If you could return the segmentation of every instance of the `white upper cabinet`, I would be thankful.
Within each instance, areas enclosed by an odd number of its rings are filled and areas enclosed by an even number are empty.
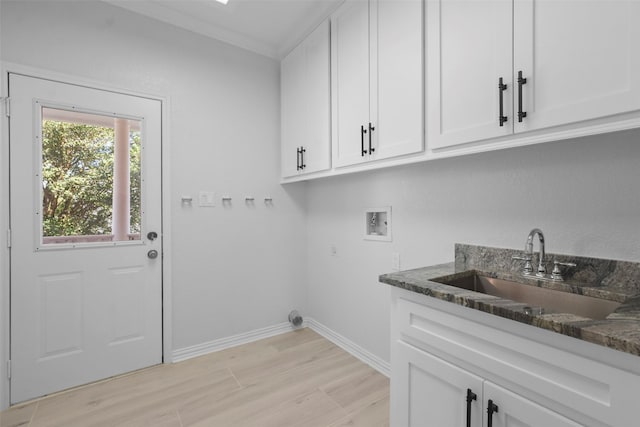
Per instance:
[[[435,148],[506,135],[512,133],[511,95],[512,91],[512,0],[471,1],[453,0],[427,0],[427,45],[427,145]],[[501,96],[506,119],[501,126],[498,119]],[[500,77],[507,90],[500,91],[499,86]]]
[[[640,2],[615,0],[581,1],[557,0],[514,0],[514,71],[516,90],[514,100],[518,101],[517,77],[520,70],[527,81],[522,88],[523,110],[528,115],[519,122],[516,116],[515,125],[516,132],[538,129],[618,114],[640,109]]]
[[[373,153],[374,158],[383,159],[422,151],[424,147],[424,110],[423,106],[424,94],[424,85],[423,54],[424,50],[423,19],[423,0],[380,0],[370,3],[372,7],[377,6],[372,15],[377,22],[377,38],[374,44],[378,49],[371,53],[377,67],[377,76],[374,71],[371,80],[375,86],[371,91],[377,95],[372,100],[372,117],[377,117],[376,129],[378,138],[377,150]]]
[[[332,16],[332,83],[333,149],[334,165],[339,166],[357,163],[365,160],[365,149],[368,153],[368,134],[370,95],[369,66],[369,3],[365,1],[348,1]]]
[[[615,0],[577,1],[559,0],[427,0],[427,123],[428,145],[434,149],[569,124],[640,110],[640,2]]]
[[[282,61],[282,176],[285,182],[333,175],[440,158],[640,127],[640,0],[346,0],[334,14]]]
[[[281,61],[281,168],[283,177],[293,176],[299,173],[300,165],[299,147],[305,139],[304,106],[303,96],[304,92],[303,76],[304,70],[304,49],[300,45]]]
[[[423,150],[423,24],[423,2],[419,0],[372,0],[368,1],[348,0],[332,17],[332,78],[333,156],[334,166],[343,166],[419,152]]]
[[[330,89],[330,29],[328,20],[323,23],[286,57],[281,61],[281,126],[282,132],[281,153],[282,178],[326,170],[331,167]]]

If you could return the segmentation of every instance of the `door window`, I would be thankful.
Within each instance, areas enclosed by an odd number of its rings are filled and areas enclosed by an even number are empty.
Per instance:
[[[37,192],[41,211],[36,213],[40,237],[39,248],[64,245],[73,247],[79,244],[113,244],[120,242],[141,240],[141,190],[142,121],[138,119],[118,117],[37,104],[40,114],[40,148],[37,152],[40,174]]]

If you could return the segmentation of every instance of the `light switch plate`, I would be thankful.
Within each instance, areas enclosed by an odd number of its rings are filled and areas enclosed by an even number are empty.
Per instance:
[[[200,191],[199,194],[199,206],[202,207],[215,207],[215,194],[214,192],[206,191]]]

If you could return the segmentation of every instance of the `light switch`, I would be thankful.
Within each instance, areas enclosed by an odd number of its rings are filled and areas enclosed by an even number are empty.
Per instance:
[[[200,191],[199,194],[199,206],[202,207],[215,207],[215,194],[214,192],[206,191]]]

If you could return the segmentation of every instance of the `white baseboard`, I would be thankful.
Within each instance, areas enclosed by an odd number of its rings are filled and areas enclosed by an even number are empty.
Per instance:
[[[352,341],[313,319],[309,318],[305,320],[305,325],[335,344],[347,352],[373,368],[385,376],[390,377],[390,363],[373,354]]]
[[[288,322],[284,322],[279,324],[216,340],[176,350],[172,354],[172,362],[178,362],[244,344],[292,331],[296,329]],[[384,375],[390,377],[390,364],[371,353],[347,338],[341,335],[322,324],[311,318],[306,318],[302,327],[308,327],[352,355]]]
[[[174,350],[172,354],[172,362],[178,362],[233,347],[295,330],[289,322],[284,322],[275,325],[243,333],[236,335],[215,340],[180,349]]]

